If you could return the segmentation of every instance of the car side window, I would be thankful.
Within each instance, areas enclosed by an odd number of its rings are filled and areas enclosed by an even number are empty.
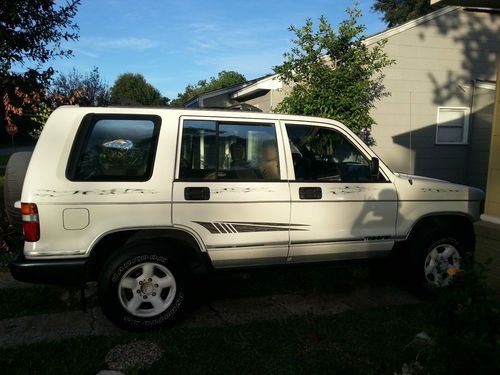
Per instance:
[[[273,124],[265,124],[225,122],[219,122],[203,120],[184,120],[183,125],[180,158],[179,178],[183,179],[263,181],[280,180],[280,171],[276,131]]]
[[[369,163],[365,156],[340,133],[332,129],[317,126],[297,125],[286,125],[292,156],[296,180],[303,181],[354,182],[367,182],[371,181],[370,168]]]
[[[77,142],[73,148],[67,175],[70,180],[77,181],[146,181],[151,177],[154,157],[157,145],[160,122],[160,117],[154,116],[95,115],[87,117],[82,123]]]

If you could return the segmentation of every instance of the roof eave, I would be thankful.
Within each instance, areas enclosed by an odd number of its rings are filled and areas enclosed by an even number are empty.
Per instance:
[[[393,27],[381,32],[366,38],[364,41],[366,45],[370,45],[378,42],[387,38],[398,34],[415,27],[441,16],[454,11],[461,9],[460,7],[454,6],[450,6],[442,8],[411,21],[409,21],[401,25]]]
[[[494,8],[498,9],[499,7],[498,0],[430,0],[431,5],[452,5],[468,7],[477,7],[494,9]]]
[[[266,77],[240,89],[234,92],[232,96],[230,96],[234,99],[243,97],[251,95],[259,91],[265,91],[269,89],[259,87],[263,84],[262,83],[267,81],[271,81],[279,77],[279,74],[274,74]]]

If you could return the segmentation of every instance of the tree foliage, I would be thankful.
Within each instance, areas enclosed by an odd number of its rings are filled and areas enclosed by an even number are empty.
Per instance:
[[[429,13],[443,6],[430,5],[430,0],[376,0],[372,7],[373,10],[377,12],[383,13],[382,19],[386,22],[389,27],[391,27],[399,25],[417,18]]]
[[[171,106],[181,107],[185,105],[189,100],[199,95],[216,90],[232,86],[246,81],[245,76],[235,71],[223,71],[219,72],[217,77],[212,77],[208,80],[201,80],[196,84],[186,86],[184,92],[178,94],[177,98],[171,102]]]
[[[158,89],[148,83],[142,74],[124,73],[118,77],[111,89],[111,103],[121,105],[134,105],[157,106],[163,106],[168,104],[168,99],[162,96]]]
[[[72,55],[72,50],[63,48],[62,42],[78,39],[78,27],[73,21],[81,0],[69,0],[63,4],[57,5],[55,0],[0,0],[0,79],[1,111],[7,124],[11,124],[16,116],[22,116],[25,111],[35,105],[38,99],[43,98],[43,88],[54,72],[52,68],[45,65],[52,59],[58,57],[68,57]]]
[[[31,119],[35,126],[28,134],[36,139],[40,136],[42,130],[51,113],[59,106],[64,105],[97,106],[107,106],[110,102],[110,90],[108,86],[101,78],[98,68],[94,67],[90,72],[83,74],[74,69],[70,73],[66,74],[61,73],[53,80],[49,88],[42,99],[37,102],[32,109],[33,115]]]
[[[82,106],[107,106],[110,102],[110,88],[101,77],[98,68],[94,67],[90,72],[83,74],[74,69],[69,74],[59,74],[55,79],[50,87],[49,92],[50,96],[64,102],[70,100]]]
[[[393,63],[383,51],[384,41],[368,47],[364,42],[365,26],[359,23],[361,12],[358,8],[351,9],[347,8],[348,18],[340,23],[336,32],[324,17],[320,18],[318,27],[314,28],[312,20],[308,19],[303,27],[290,26],[290,31],[296,35],[290,52],[285,53],[285,62],[274,69],[285,83],[291,86],[291,91],[277,107],[274,111],[295,114],[317,116],[339,120],[358,134],[364,136],[365,141],[370,141],[369,134],[371,127],[375,122],[369,112],[375,100],[387,94],[382,83],[382,70]]]

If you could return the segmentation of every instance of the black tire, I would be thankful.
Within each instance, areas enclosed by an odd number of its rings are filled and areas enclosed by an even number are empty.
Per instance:
[[[20,200],[21,198],[22,189],[26,173],[32,154],[32,152],[18,152],[13,154],[12,154],[8,161],[5,171],[4,190],[4,203],[8,221],[17,231],[22,232],[21,212],[20,209],[14,207],[15,202]]]
[[[428,292],[448,286],[450,281],[453,279],[453,275],[456,271],[461,269],[462,260],[465,253],[463,242],[458,235],[442,231],[431,231],[427,233],[421,231],[418,235],[414,236],[410,241],[410,252],[408,257],[411,280],[409,280],[412,285],[421,291]],[[431,268],[434,271],[430,272]]]
[[[163,249],[164,245],[157,242],[144,242],[126,246],[118,251],[115,256],[109,259],[103,267],[98,284],[98,293],[100,305],[105,315],[118,326],[131,331],[143,331],[152,330],[172,323],[181,315],[186,305],[186,293],[188,276],[186,264],[172,253]],[[174,280],[176,286],[161,288],[155,281],[169,279],[171,276]],[[134,280],[143,280],[141,285],[137,284],[131,288],[124,287],[125,281],[129,277]],[[154,274],[152,278],[147,278],[144,264],[154,264]],[[154,306],[153,302],[163,301],[162,309],[157,313]],[[141,301],[137,308],[133,307],[128,308],[123,304],[134,302],[139,303],[137,298]],[[129,310],[135,310],[134,314]],[[169,276],[165,270],[170,272]]]

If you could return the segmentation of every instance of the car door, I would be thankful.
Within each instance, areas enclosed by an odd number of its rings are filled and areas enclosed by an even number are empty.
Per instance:
[[[289,143],[287,152],[291,160],[290,183],[291,197],[291,222],[303,225],[302,231],[290,231],[290,249],[288,259],[288,263],[329,260],[362,258],[384,255],[392,248],[394,241],[397,210],[397,190],[383,172],[373,175],[370,171],[371,156],[361,145],[360,141],[344,129],[330,125],[324,125],[292,122],[286,122],[285,127]]]
[[[215,267],[227,267],[285,263],[289,244],[290,194],[286,172],[283,145],[277,121],[245,119],[225,117],[216,118],[192,117],[181,117],[177,152],[178,156],[175,180],[173,184],[173,224],[197,236],[204,245]]]

